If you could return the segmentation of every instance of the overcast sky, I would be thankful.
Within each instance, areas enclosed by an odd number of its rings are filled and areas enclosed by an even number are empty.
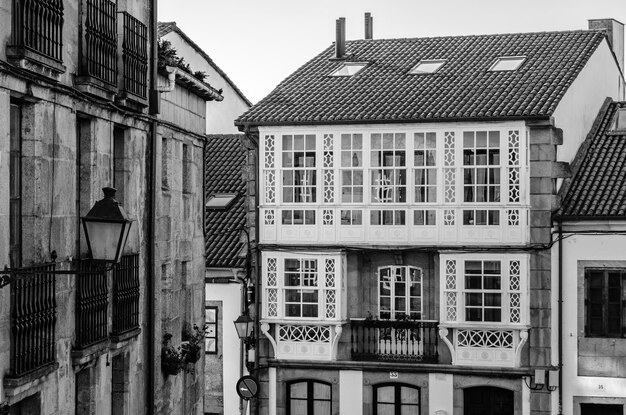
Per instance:
[[[373,17],[374,38],[414,37],[587,29],[587,19],[610,17],[626,24],[626,0],[526,0],[520,1],[498,0],[247,0],[158,0],[159,21],[173,21],[211,57],[253,103],[263,98],[282,80],[331,44],[335,37],[335,19],[346,16],[346,39],[361,39],[364,35],[364,12],[371,12]]]

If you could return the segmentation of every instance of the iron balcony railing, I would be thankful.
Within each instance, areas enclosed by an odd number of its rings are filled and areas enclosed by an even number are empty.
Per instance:
[[[63,16],[63,0],[13,0],[12,5],[13,9],[12,18],[12,46],[23,47],[36,52],[58,62],[62,62],[62,40]]]
[[[113,273],[113,295],[112,301],[113,305],[112,312],[113,315],[112,334],[117,335],[130,331],[139,327],[139,299],[140,295],[139,272],[139,254],[127,255],[122,257],[120,263],[115,266]]]
[[[87,0],[85,4],[84,36],[82,49],[81,74],[89,76],[111,85],[117,86],[117,15],[116,4],[109,0]]]
[[[55,278],[53,274],[47,272],[55,269],[55,264],[45,264],[34,267],[23,268],[28,274],[16,274],[16,278],[11,284],[11,330],[12,334],[10,352],[10,367],[11,377],[19,377],[55,361],[55,327],[56,317]]]
[[[86,260],[78,262],[77,266],[81,272],[88,272],[85,274],[76,274],[76,349],[83,349],[91,345],[95,344],[108,338],[108,295],[107,272],[99,272],[103,265]]]
[[[123,86],[125,91],[144,99],[147,97],[148,57],[147,47],[148,39],[147,26],[126,12],[123,12],[123,39],[122,48],[123,70]]]
[[[400,321],[390,320],[351,320],[351,352],[353,360],[368,361],[401,361],[431,363],[438,363],[438,321],[404,320]]]

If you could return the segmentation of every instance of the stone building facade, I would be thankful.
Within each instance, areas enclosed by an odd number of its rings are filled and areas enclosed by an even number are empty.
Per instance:
[[[611,41],[602,32],[591,31],[373,40],[366,15],[366,39],[345,42],[345,21],[338,20],[337,41],[282,82],[276,90],[237,120],[237,124],[258,147],[258,237],[260,254],[258,288],[258,376],[262,387],[255,407],[259,414],[354,414],[405,413],[452,414],[494,413],[515,415],[558,413],[559,366],[553,282],[551,278],[552,213],[559,205],[557,190],[569,171],[569,165],[607,96],[624,96],[624,80]]]
[[[156,3],[143,0],[105,1],[98,0],[33,2],[13,0],[0,5],[0,178],[0,193],[4,200],[0,207],[0,261],[15,270],[29,270],[3,279],[0,293],[0,408],[14,414],[68,414],[203,413],[203,372],[201,363],[189,364],[177,375],[166,375],[161,368],[165,334],[171,334],[170,346],[179,347],[190,328],[203,322],[204,280],[203,189],[203,155],[206,100],[222,100],[217,90],[176,68],[157,68],[156,29]],[[116,187],[116,197],[133,221],[121,262],[108,272],[94,272],[79,219],[102,197],[102,187]],[[74,274],[51,274],[52,270],[68,270]]]

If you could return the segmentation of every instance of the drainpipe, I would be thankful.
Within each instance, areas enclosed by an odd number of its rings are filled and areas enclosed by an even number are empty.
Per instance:
[[[146,245],[148,258],[147,265],[146,293],[147,305],[147,349],[147,415],[153,415],[155,411],[155,344],[157,340],[155,336],[155,290],[156,268],[154,247],[155,243],[156,215],[156,188],[155,184],[156,170],[157,131],[158,123],[156,117],[159,112],[160,97],[157,88],[158,51],[157,36],[157,6],[158,0],[151,0],[150,28],[151,50],[150,48],[151,70],[149,96],[149,113],[154,116],[151,124],[149,142],[150,148],[146,150],[151,154],[147,158],[147,192],[149,196],[148,211],[148,221],[147,228],[148,240]]]
[[[559,374],[558,411],[559,415],[562,415],[563,393],[563,334],[563,321],[562,323],[563,315],[563,264],[563,231],[561,218],[558,219],[558,344]]]

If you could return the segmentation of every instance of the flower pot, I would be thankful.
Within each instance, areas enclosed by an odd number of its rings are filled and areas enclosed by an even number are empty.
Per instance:
[[[162,361],[161,367],[164,374],[169,375],[176,375],[180,372],[181,368],[180,363],[177,361],[169,361],[165,360],[167,361]]]
[[[184,359],[185,363],[195,363],[200,360],[201,356],[202,350],[199,345],[190,342],[184,350]]]

